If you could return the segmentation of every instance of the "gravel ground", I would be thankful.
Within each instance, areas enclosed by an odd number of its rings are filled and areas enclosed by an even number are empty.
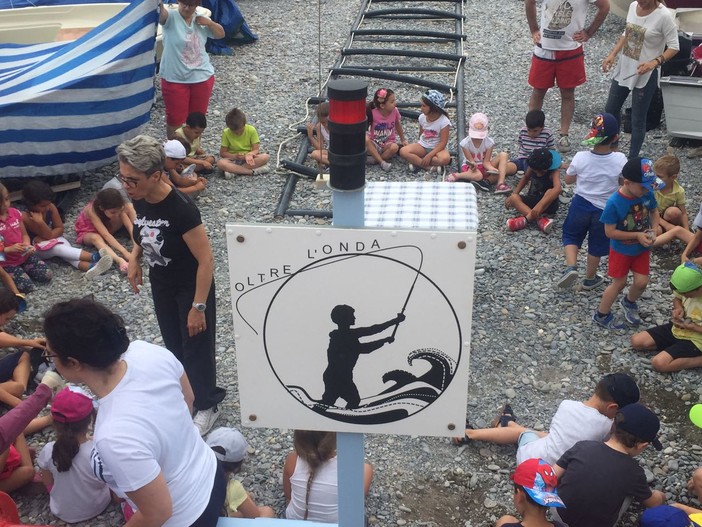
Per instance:
[[[603,291],[558,293],[552,286],[563,266],[559,228],[548,237],[535,230],[507,233],[502,196],[481,193],[478,257],[486,272],[476,278],[468,415],[478,426],[488,424],[501,404],[510,400],[521,423],[543,430],[563,398],[585,399],[604,372],[629,371],[640,383],[643,401],[661,415],[664,452],[646,451],[641,459],[655,487],[667,491],[669,498],[696,504],[684,487],[702,452],[702,436],[685,417],[689,406],[702,399],[697,372],[663,375],[652,371],[647,356],[636,354],[628,347],[629,332],[611,333],[594,326],[589,317]],[[514,467],[514,448],[479,444],[456,448],[443,437],[367,436],[365,453],[377,472],[366,506],[371,525],[482,526],[513,510],[508,472]],[[210,151],[217,152],[225,113],[234,105],[243,108],[261,136],[263,148],[274,154],[280,143],[294,134],[288,128],[305,117],[305,98],[318,94],[317,3],[300,0],[240,0],[239,5],[260,42],[237,48],[233,57],[213,57],[217,78],[209,112],[210,127],[203,142]],[[467,112],[484,111],[491,119],[491,133],[499,148],[515,152],[516,135],[525,115],[529,91],[526,81],[531,49],[523,2],[512,0],[467,2],[465,94]],[[240,425],[224,228],[225,222],[327,223],[315,218],[274,218],[274,214],[284,177],[274,175],[230,180],[212,175],[208,191],[198,200],[215,252],[218,307],[218,369],[220,385],[229,389],[219,425]],[[91,293],[125,316],[131,337],[161,343],[149,293],[132,294],[125,278],[115,270],[88,284],[70,266],[53,262],[54,282],[31,296],[29,310],[14,321],[10,330],[33,336],[40,328],[41,313],[55,301]],[[255,451],[244,466],[243,481],[259,504],[269,504],[283,515],[281,472],[284,458],[291,447],[291,431],[248,429],[244,432]],[[598,67],[624,26],[612,15],[586,47],[589,83],[576,91],[576,112],[571,134],[574,145],[586,132],[591,116],[602,109],[610,81]],[[651,283],[640,306],[646,327],[668,319],[671,297],[666,283],[681,247],[658,251],[653,256]],[[325,68],[333,64],[359,8],[359,2],[321,1],[322,34],[321,61]],[[702,198],[702,184],[692,176],[702,170],[702,160],[689,160],[681,148],[682,178],[693,216]],[[49,512],[47,497],[18,497],[23,523],[60,524]],[[66,222],[71,225],[81,208],[116,170],[112,165],[87,176]],[[329,191],[314,191],[308,182],[299,183],[292,207],[330,208]],[[389,174],[369,166],[368,179],[408,180],[423,179],[397,160]],[[663,129],[649,132],[642,153],[655,158],[665,153],[669,138]],[[113,506],[97,518],[79,525],[114,526],[123,524],[118,510]],[[147,132],[161,138],[164,132],[162,101],[158,100]],[[547,124],[558,129],[559,98],[551,92],[546,99]],[[299,143],[295,140],[283,149],[283,157],[293,159]],[[29,439],[38,448],[52,436],[49,431]],[[410,141],[416,136],[415,123],[405,122]],[[417,97],[416,93],[399,91],[399,102]],[[633,512],[621,524],[635,525]],[[556,221],[561,223],[567,210],[563,206]]]

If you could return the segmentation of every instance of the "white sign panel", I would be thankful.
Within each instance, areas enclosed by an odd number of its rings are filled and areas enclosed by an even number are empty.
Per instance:
[[[248,426],[391,434],[452,435],[463,429],[465,417],[476,233],[363,229],[350,229],[230,224],[226,226],[238,370],[238,381],[243,425]]]

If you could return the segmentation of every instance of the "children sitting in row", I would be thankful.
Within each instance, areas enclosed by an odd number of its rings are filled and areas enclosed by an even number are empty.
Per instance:
[[[611,312],[611,308],[619,294],[626,285],[629,272],[633,272],[633,282],[628,291],[619,301],[627,322],[632,325],[640,324],[637,301],[647,286],[649,279],[651,249],[655,241],[659,216],[656,201],[652,191],[656,178],[652,168],[653,163],[647,158],[631,158],[622,168],[623,184],[607,201],[601,216],[601,220],[610,243],[608,275],[612,278],[612,283],[605,289],[599,305],[592,318],[598,325],[610,329],[622,329],[626,326],[618,321]]]
[[[392,168],[389,160],[399,152],[401,146],[407,146],[401,122],[401,117],[399,111],[396,107],[396,98],[392,89],[382,88],[375,92],[372,102],[367,106],[367,115],[369,131],[366,137],[366,147],[370,162],[379,164],[383,171],[388,171]],[[396,141],[396,134],[400,139],[400,146]]]
[[[546,216],[556,214],[559,206],[558,197],[561,191],[560,169],[561,165],[561,156],[556,150],[536,149],[531,154],[528,160],[528,167],[523,178],[519,181],[513,193],[505,200],[505,209],[515,208],[520,215],[507,220],[507,230],[516,231],[524,229],[529,223],[535,223],[539,229],[546,234],[551,232],[554,221]],[[527,186],[527,192],[523,197],[520,193]]]
[[[127,231],[130,241],[132,237],[133,222],[137,217],[132,204],[124,199],[123,195],[117,189],[109,188],[98,192],[94,199],[83,208],[75,222],[76,238],[77,243],[92,246],[110,255],[115,263],[119,266],[120,272],[126,274],[130,256],[130,252],[113,235],[123,228]]]
[[[268,173],[270,169],[267,165],[271,155],[260,152],[260,141],[259,136],[255,128],[247,122],[245,114],[240,109],[234,108],[226,115],[225,121],[227,126],[222,133],[220,152],[221,159],[216,163],[218,167],[225,172],[225,176],[230,177],[237,175],[259,175]]]
[[[492,155],[494,143],[493,139],[488,136],[488,117],[482,113],[477,113],[470,116],[468,136],[460,142],[465,160],[460,173],[452,173],[447,177],[447,181],[467,180],[473,183],[479,190],[490,191],[490,184],[496,184],[495,193],[508,193],[513,189],[505,183],[505,179],[508,156],[506,152],[502,152],[494,156]]]
[[[55,257],[62,259],[78,269],[85,272],[85,277],[91,280],[111,268],[113,261],[111,255],[98,252],[92,253],[72,246],[64,236],[64,224],[60,214],[53,202],[55,195],[50,186],[42,181],[35,180],[27,182],[22,190],[22,196],[27,209],[22,214],[22,220],[40,259],[45,260]]]
[[[419,132],[419,142],[407,145],[400,150],[400,156],[408,162],[410,171],[415,172],[419,167],[431,172],[442,173],[445,166],[450,163],[451,157],[447,147],[449,136],[449,129],[451,124],[445,109],[446,102],[444,97],[438,90],[427,90],[420,99]]]

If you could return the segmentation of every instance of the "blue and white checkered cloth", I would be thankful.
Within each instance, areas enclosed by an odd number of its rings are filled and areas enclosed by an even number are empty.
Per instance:
[[[439,182],[370,182],[365,188],[365,227],[374,227],[416,229],[478,231],[478,210],[475,189],[471,184]]]

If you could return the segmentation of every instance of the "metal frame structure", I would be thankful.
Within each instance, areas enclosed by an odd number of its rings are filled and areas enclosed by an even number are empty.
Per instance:
[[[457,132],[455,154],[460,153],[459,140],[465,136],[464,73],[466,35],[463,31],[464,15],[464,0],[364,0],[337,62],[330,70],[319,97],[309,98],[308,104],[315,105],[325,100],[326,86],[330,79],[345,77],[378,79],[390,81],[404,89],[435,89],[447,95],[447,109],[455,112],[452,121],[456,123]],[[300,178],[315,180],[318,174],[317,169],[304,165],[310,145],[304,126],[297,129],[301,141],[295,160],[280,160],[279,167],[289,172],[275,212],[276,216],[307,216],[332,218],[332,211],[319,209],[291,209],[290,203]],[[417,118],[419,103],[402,103],[397,105],[403,117]],[[378,57],[395,58],[396,64],[373,64],[373,59]],[[453,4],[453,11],[434,8],[438,3]],[[354,63],[358,58],[364,58],[370,63],[364,64]],[[412,45],[421,46],[423,50],[411,49]],[[382,4],[383,8],[376,8],[374,4]],[[374,47],[364,47],[367,42]]]

